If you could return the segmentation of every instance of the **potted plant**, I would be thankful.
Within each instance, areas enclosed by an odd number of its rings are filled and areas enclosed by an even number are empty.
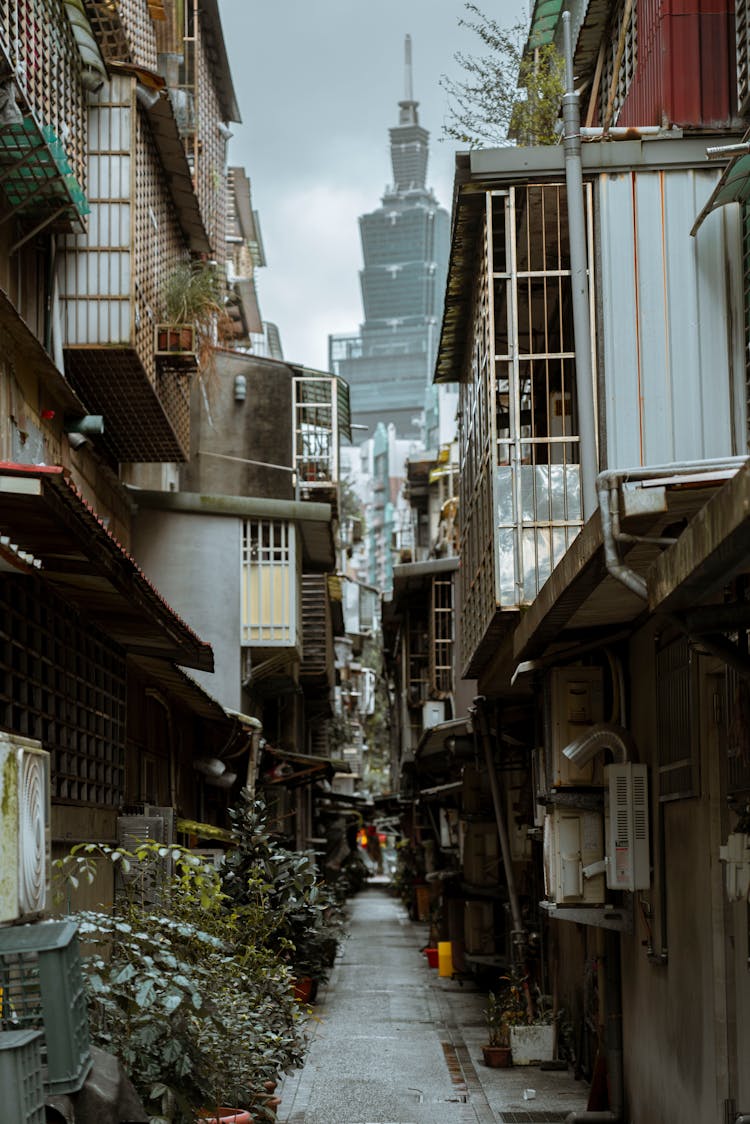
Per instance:
[[[505,1018],[508,1026],[513,1065],[527,1065],[552,1060],[554,1051],[554,1021],[550,1007],[537,986],[531,983],[528,975],[515,966],[505,978],[506,986],[503,1002]]]
[[[481,1046],[485,1065],[494,1068],[508,1068],[511,1064],[511,1052],[508,1022],[505,1017],[505,1013],[502,1003],[494,992],[490,992],[488,996],[488,1003],[485,1013],[488,1030],[488,1044]]]

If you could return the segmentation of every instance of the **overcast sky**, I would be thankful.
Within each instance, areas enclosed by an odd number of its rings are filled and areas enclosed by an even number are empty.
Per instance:
[[[262,316],[278,324],[286,358],[309,366],[326,368],[328,332],[356,330],[362,318],[358,273],[361,257],[357,217],[378,207],[384,187],[391,179],[387,130],[398,123],[398,102],[404,95],[404,35],[412,36],[415,98],[420,102],[420,122],[431,132],[428,180],[442,205],[450,211],[455,145],[439,139],[448,108],[439,80],[442,73],[458,74],[453,55],[458,48],[475,53],[479,44],[474,34],[457,26],[464,9],[463,0],[279,0],[219,0],[233,78],[243,123],[232,127],[229,163],[244,166],[251,180],[254,206],[259,212],[268,265],[257,276]],[[494,0],[483,10],[507,12],[509,23],[517,19],[521,5]]]

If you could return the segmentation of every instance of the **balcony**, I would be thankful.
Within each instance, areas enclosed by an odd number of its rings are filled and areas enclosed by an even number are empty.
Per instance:
[[[300,668],[300,681],[308,696],[312,693],[328,696],[334,684],[334,650],[327,576],[323,574],[307,574],[302,574],[302,622],[303,656]]]
[[[295,374],[293,382],[294,442],[294,463],[297,479],[298,498],[331,503],[336,517],[338,511],[338,487],[340,479],[339,451],[342,438],[351,440],[349,386],[337,376],[306,372],[301,368],[294,369],[305,373]]]
[[[61,301],[67,377],[90,411],[104,416],[103,448],[118,462],[184,461],[188,454],[190,378],[196,367],[195,344],[183,336],[171,343],[162,321],[168,277],[191,249],[205,243],[186,165],[168,100],[159,93],[148,109],[141,109],[138,79],[121,64],[116,76],[90,99],[88,144],[90,213],[87,235],[64,237],[58,257],[58,279]]]

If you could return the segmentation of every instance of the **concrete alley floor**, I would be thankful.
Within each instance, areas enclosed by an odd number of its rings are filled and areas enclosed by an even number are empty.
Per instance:
[[[487,996],[471,983],[439,978],[420,951],[427,940],[427,926],[410,922],[400,902],[389,896],[385,885],[371,885],[350,903],[350,936],[345,940],[327,986],[321,989],[309,1026],[310,1044],[304,1068],[285,1078],[280,1089],[279,1124],[526,1124],[563,1121],[569,1112],[586,1108],[587,1088],[567,1073],[542,1071],[537,1065],[504,1070],[487,1068],[482,1062],[481,1045],[487,1040],[483,1014]],[[534,1098],[524,1099],[524,1090],[534,1090]]]

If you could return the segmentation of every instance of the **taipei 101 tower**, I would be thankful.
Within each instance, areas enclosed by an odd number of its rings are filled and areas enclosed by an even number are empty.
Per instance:
[[[398,437],[419,438],[417,426],[431,386],[442,313],[449,249],[449,217],[426,184],[429,132],[419,123],[418,102],[413,99],[411,37],[405,36],[405,96],[399,103],[398,124],[389,130],[393,184],[385,189],[380,208],[359,217],[364,266],[360,273],[364,320],[357,335],[333,335],[329,337],[329,368],[350,383],[352,421],[368,429],[355,431],[360,440],[373,433],[378,422],[394,423]]]

